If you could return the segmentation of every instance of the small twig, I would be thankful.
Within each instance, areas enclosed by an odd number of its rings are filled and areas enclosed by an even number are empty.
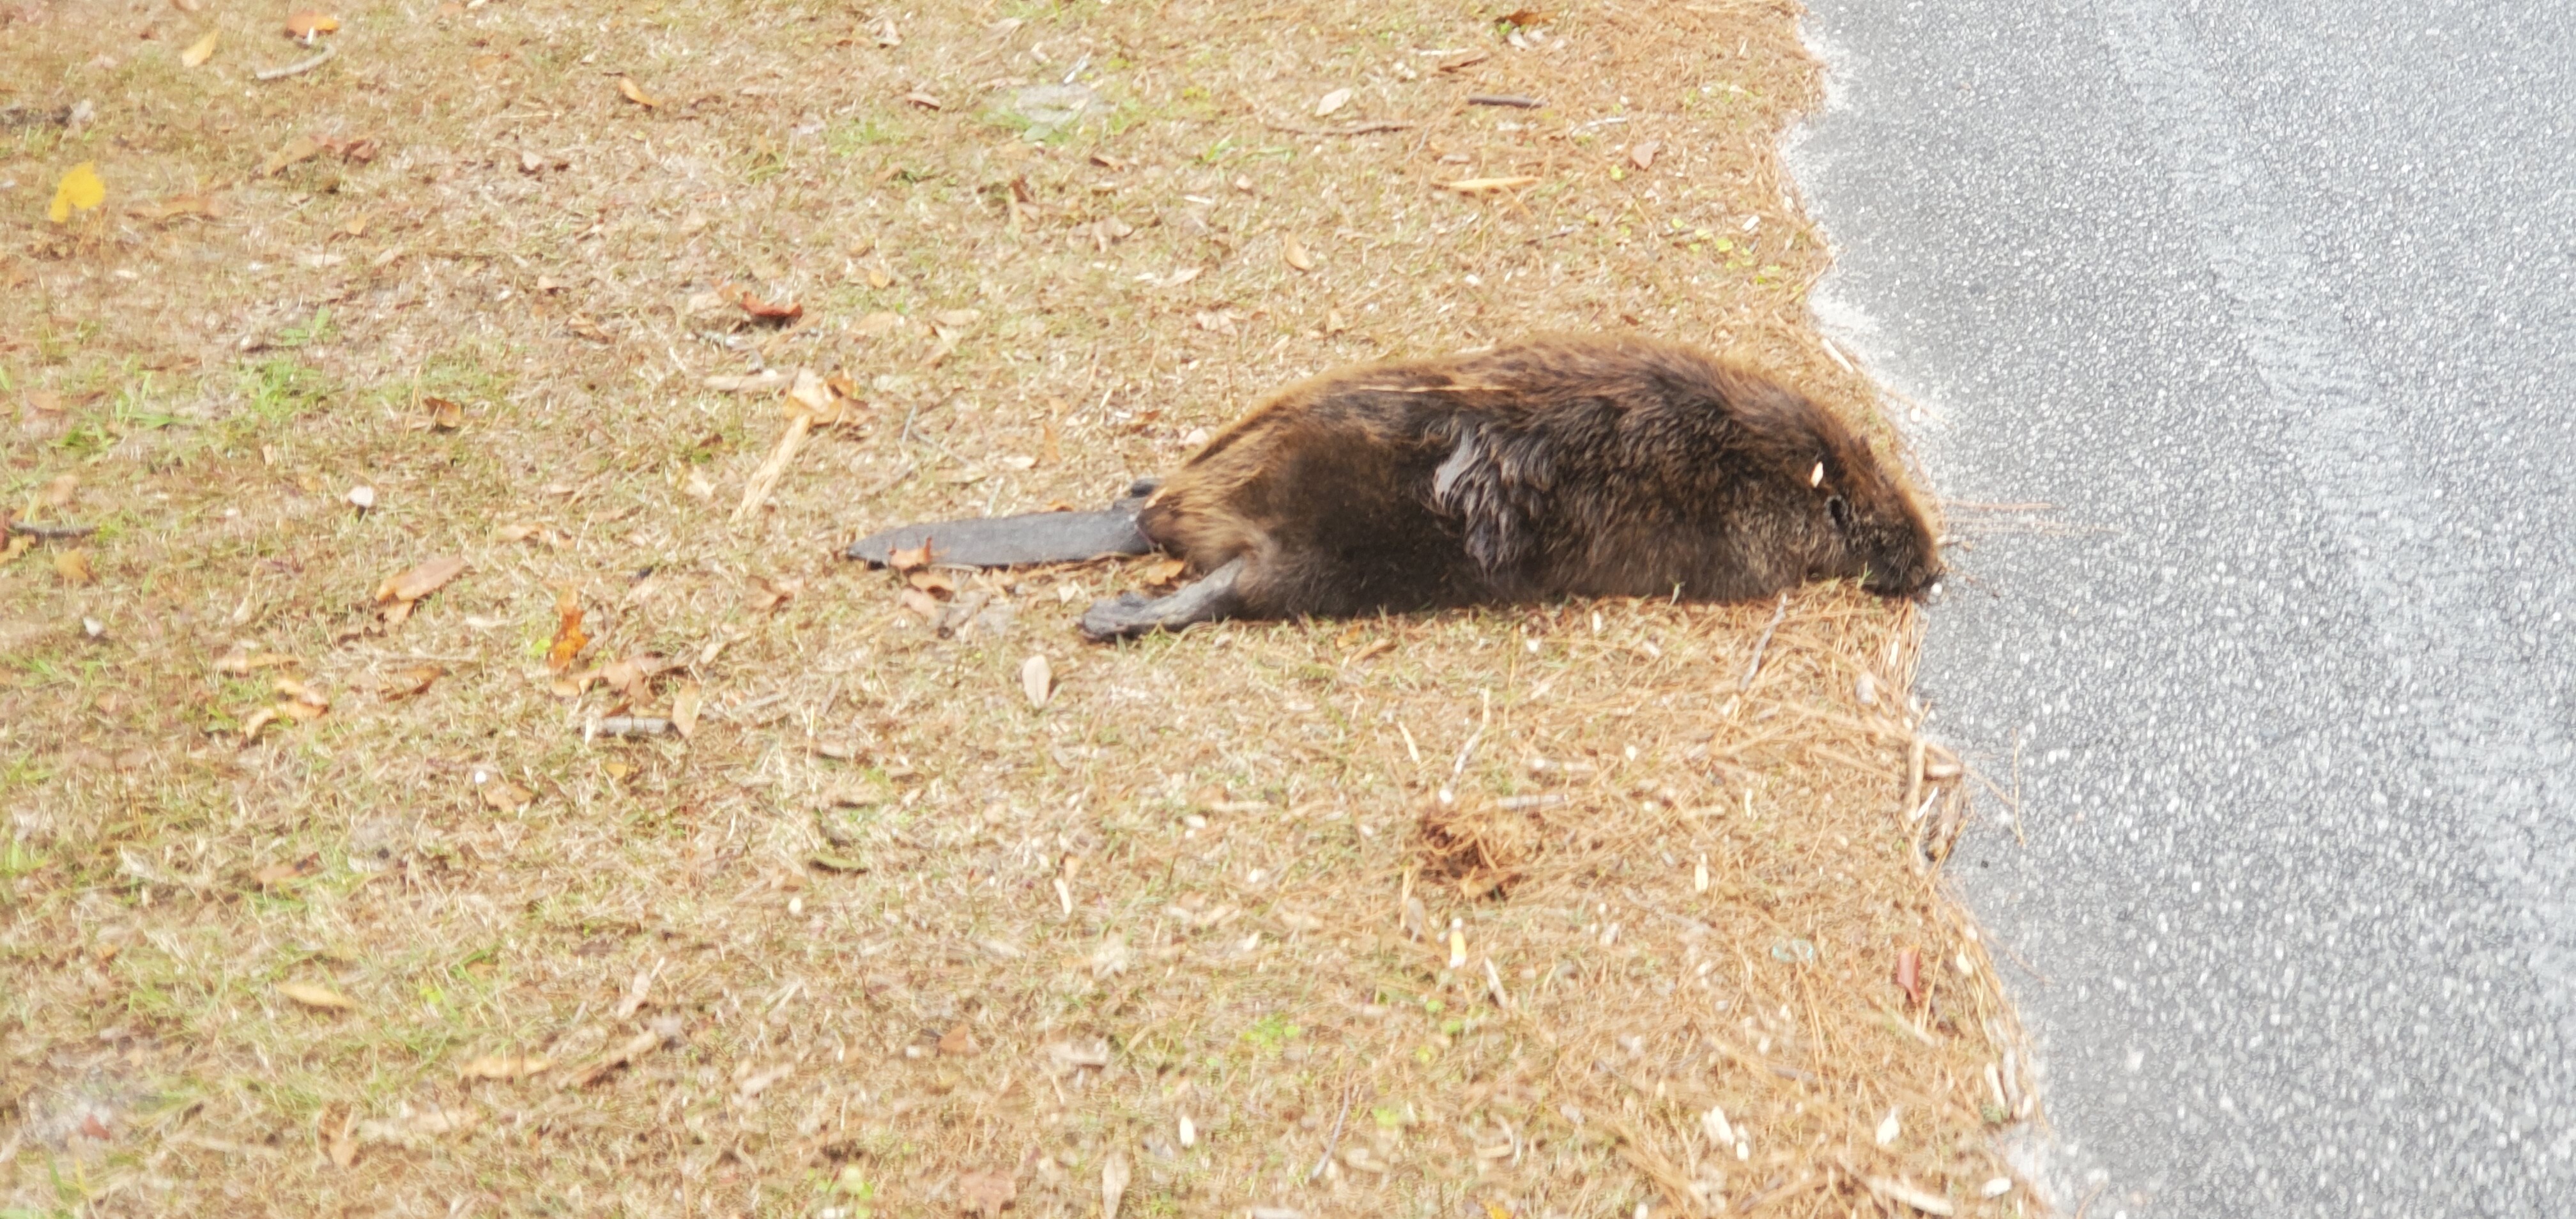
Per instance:
[[[1346,1087],[1340,1111],[1323,1153],[1310,1172],[1308,1179],[1310,1183],[1321,1176],[1329,1164],[1343,1130],[1356,1089],[1354,1085]]]
[[[1479,94],[1468,96],[1465,103],[1472,106],[1491,106],[1530,109],[1540,108],[1545,104],[1539,99],[1523,95]]]
[[[93,524],[41,524],[11,521],[7,524],[7,532],[47,540],[59,540],[85,537],[94,533],[98,527]]]
[[[1783,592],[1776,603],[1774,615],[1757,640],[1750,662],[1739,684],[1739,690],[1748,690],[1758,672],[1765,651],[1777,628],[1784,619],[1788,594]]]
[[[754,473],[746,486],[742,500],[732,518],[735,523],[742,522],[757,510],[772,492],[813,426],[814,418],[811,412],[799,410],[790,421],[771,456]]]
[[[336,46],[326,43],[318,53],[307,59],[279,67],[255,72],[254,79],[261,82],[275,81],[308,72],[331,60],[336,53]]]
[[[1372,121],[1356,123],[1340,128],[1317,128],[1280,124],[1264,124],[1268,129],[1284,133],[1314,136],[1354,136],[1385,132],[1411,130],[1420,125],[1412,122],[1392,121]]]

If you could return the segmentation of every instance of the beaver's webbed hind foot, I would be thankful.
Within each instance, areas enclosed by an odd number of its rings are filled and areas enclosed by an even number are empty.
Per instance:
[[[1246,567],[1246,559],[1237,558],[1167,596],[1149,599],[1130,592],[1096,602],[1080,617],[1079,628],[1088,639],[1103,642],[1136,637],[1157,630],[1177,631],[1192,624],[1228,618],[1240,609],[1243,600],[1238,587]]]

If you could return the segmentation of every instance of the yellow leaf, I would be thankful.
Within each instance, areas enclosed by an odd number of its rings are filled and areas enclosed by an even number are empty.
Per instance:
[[[209,30],[206,34],[183,51],[181,58],[183,65],[192,68],[200,66],[207,62],[217,49],[219,40],[219,31]]]
[[[98,207],[105,199],[105,187],[92,162],[84,161],[65,173],[58,185],[48,211],[49,220],[57,224],[66,223],[74,210],[86,211]]]
[[[660,102],[646,93],[629,77],[622,76],[618,79],[617,86],[621,95],[631,102],[647,108],[659,107]]]
[[[325,987],[308,983],[288,982],[279,984],[278,991],[297,1004],[325,1010],[352,1010],[356,1006],[351,1000]]]

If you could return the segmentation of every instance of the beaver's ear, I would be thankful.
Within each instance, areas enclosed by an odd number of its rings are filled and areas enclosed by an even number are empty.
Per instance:
[[[1823,481],[1826,473],[1826,465],[1821,459],[1815,463],[1810,475],[1810,487],[1819,487]]]

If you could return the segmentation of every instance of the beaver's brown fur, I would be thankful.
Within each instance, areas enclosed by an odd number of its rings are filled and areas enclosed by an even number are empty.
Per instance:
[[[1864,441],[1799,393],[1680,345],[1635,338],[1548,337],[1469,355],[1357,366],[1323,374],[1282,391],[1216,437],[1146,500],[1136,518],[1140,539],[1105,512],[1083,557],[1150,544],[1185,560],[1198,582],[1156,601],[1131,595],[1093,605],[1081,624],[1092,638],[1113,638],[1220,617],[1286,618],[1602,595],[1673,596],[1710,600],[1758,599],[1810,579],[1852,578],[1885,595],[1917,595],[1942,571],[1924,510]],[[999,521],[906,527],[853,546],[854,557],[949,534],[972,551],[1024,532]],[[993,549],[997,562],[1025,562],[1027,547]],[[979,557],[937,549],[937,561],[979,563]]]
[[[1864,442],[1801,394],[1683,346],[1640,339],[1551,337],[1470,355],[1345,368],[1287,388],[1216,437],[1154,493],[1139,517],[1146,538],[1204,574],[1240,560],[1226,614],[1274,619],[1597,595],[1671,596],[1711,600],[1756,599],[1813,578],[1853,578],[1883,594],[1916,595],[1941,572],[1935,541],[1921,507]],[[1084,623],[1093,634],[1119,634],[1163,623],[1121,624],[1126,615],[1094,613]]]

